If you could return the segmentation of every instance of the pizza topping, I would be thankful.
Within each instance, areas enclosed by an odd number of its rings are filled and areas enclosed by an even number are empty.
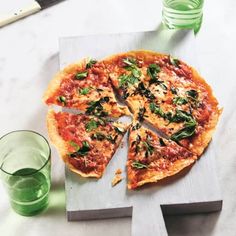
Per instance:
[[[93,114],[97,116],[107,116],[108,114],[107,112],[103,110],[103,108],[102,104],[105,103],[109,102],[109,97],[104,97],[102,98],[97,101],[93,101],[89,102],[89,107],[87,107],[86,112],[86,114]]]
[[[82,89],[80,89],[79,93],[82,95],[87,95],[89,92],[91,88],[90,87],[86,87]]]
[[[150,102],[149,107],[152,113],[156,114],[162,117],[163,118],[165,118],[166,117],[164,112],[163,111],[160,107],[160,106],[154,104],[156,103],[151,103]]]
[[[125,74],[122,74],[122,75],[118,77],[119,83],[119,87],[122,88],[129,87],[129,86],[134,84],[138,82],[140,80],[136,77],[132,75],[134,74],[129,75]]]
[[[161,137],[159,138],[160,146],[163,146],[161,147],[165,146],[166,146],[166,145],[163,139]]]
[[[183,105],[188,103],[188,100],[186,98],[180,97],[175,97],[173,100],[173,104],[179,105]]]
[[[143,82],[140,82],[138,85],[138,87],[133,94],[133,95],[138,94],[142,95],[140,96],[145,96],[146,98],[151,100],[155,99],[155,97],[151,92],[151,91],[144,86]]]
[[[180,61],[178,59],[174,58],[169,55],[169,59],[170,63],[176,67],[179,67],[180,63]]]
[[[75,158],[79,156],[83,156],[87,155],[90,150],[91,150],[88,142],[87,141],[83,141],[82,143],[82,147],[79,147],[78,145],[78,150],[75,152],[70,154],[71,159],[72,158]]]
[[[140,123],[136,123],[133,127],[132,125],[132,130],[139,130],[137,129],[141,128],[141,124]]]
[[[91,131],[94,129],[96,129],[98,126],[98,122],[93,119],[92,119],[86,124],[85,128],[86,126],[86,131],[90,132]]]
[[[66,98],[63,96],[59,96],[58,99],[58,101],[64,104],[65,106],[66,102]]]
[[[146,150],[145,155],[145,157],[147,157],[153,154],[154,150],[154,147],[147,141],[143,141],[144,146]]]
[[[117,127],[114,128],[117,133],[120,134],[124,134],[124,132],[125,132],[123,128]]]
[[[138,161],[133,161],[131,165],[133,168],[140,169],[146,169],[149,167],[147,165],[143,164]]]
[[[93,140],[97,140],[102,141],[106,139],[106,136],[103,134],[99,132],[95,133],[94,132],[91,136],[91,137]]]
[[[172,94],[177,95],[177,93],[178,89],[172,86],[171,85],[170,92],[171,90]]]
[[[82,80],[86,78],[88,74],[88,72],[86,71],[82,72],[78,72],[75,76],[75,79],[78,80]]]
[[[150,64],[147,69],[147,73],[150,77],[151,78],[150,83],[152,83],[157,80],[158,74],[161,70],[159,65],[155,64]]]
[[[86,69],[88,69],[92,67],[93,65],[97,63],[97,60],[93,59],[90,59],[88,63],[86,65]]]
[[[140,109],[139,107],[138,117],[138,121],[141,122],[144,120],[144,115],[146,111],[146,108],[142,107]]]
[[[118,137],[118,135],[115,135],[115,137],[112,137],[112,135],[107,135],[106,139],[112,143],[113,144],[115,144]]]

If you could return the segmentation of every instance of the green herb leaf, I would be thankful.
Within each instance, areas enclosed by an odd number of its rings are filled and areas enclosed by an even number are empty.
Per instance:
[[[141,122],[144,120],[144,115],[146,111],[146,108],[142,107],[140,109],[139,107],[138,117],[138,121]]]
[[[177,93],[178,89],[172,86],[171,86],[170,90],[172,93],[173,94],[177,95]]]
[[[86,71],[82,72],[80,72],[75,75],[75,79],[80,80],[82,80],[86,78],[88,74],[88,72]]]
[[[63,96],[59,96],[58,99],[59,102],[66,104],[66,98]]]
[[[82,95],[87,95],[89,93],[90,89],[90,88],[87,87],[82,89],[81,88],[80,93]]]
[[[80,148],[78,144],[72,141],[69,141],[69,144],[76,149],[79,149]]]
[[[97,128],[98,126],[97,122],[93,119],[91,120],[87,123],[85,127],[86,127],[86,131],[89,132]]]
[[[140,82],[138,85],[137,89],[135,90],[134,94],[140,94],[141,96],[145,96],[146,98],[151,100],[155,99],[155,98],[154,94],[150,93],[152,92],[144,86],[143,82]]]
[[[190,91],[186,91],[187,96],[192,98],[193,99],[197,99],[198,97],[198,92],[195,90],[188,90]]]
[[[104,134],[103,134],[99,132],[95,133],[94,132],[91,136],[91,137],[94,141],[94,139],[101,141],[107,138],[106,137]]]
[[[162,117],[163,118],[165,118],[165,114],[161,108],[158,106],[154,104],[156,103],[151,103],[150,102],[149,107],[152,113],[156,114]]]
[[[146,157],[147,157],[153,154],[154,151],[154,147],[147,141],[143,141],[143,145],[144,144],[146,149],[145,156]]]
[[[88,69],[92,67],[93,65],[97,63],[97,60],[93,59],[90,59],[88,63],[86,65],[86,69]]]
[[[107,102],[109,102],[109,97],[104,97],[102,98],[97,101],[93,101],[89,102],[89,105],[86,110],[86,114],[91,115],[91,114],[101,117],[107,116],[109,114],[103,110],[103,106],[100,104]]]
[[[163,139],[161,138],[159,138],[160,146],[166,146],[166,145]]]
[[[132,130],[139,130],[137,129],[141,128],[141,124],[140,123],[136,123],[133,127],[132,125]]]
[[[176,67],[179,67],[180,63],[181,62],[177,59],[170,56],[169,57],[170,63]]]
[[[178,141],[188,137],[190,137],[195,134],[196,125],[197,125],[196,121],[195,120],[191,120],[191,121],[185,123],[185,124],[184,128],[183,128],[172,135],[171,138],[172,140],[178,142]]]
[[[182,122],[187,122],[193,120],[193,118],[191,114],[187,112],[182,110],[176,109],[176,113],[171,117],[168,117],[168,120],[171,122],[175,122],[177,123]]]
[[[114,138],[110,135],[109,135],[105,138],[113,144],[117,143],[116,142],[116,138],[117,140],[118,136],[117,134]]]
[[[175,97],[173,100],[173,104],[179,105],[183,105],[188,103],[188,100],[185,98],[179,97]]]
[[[130,165],[134,168],[141,169],[148,168],[148,166],[139,162],[140,161],[135,161]]]
[[[124,129],[119,127],[116,127],[114,128],[117,133],[119,134],[123,134],[124,133]]]
[[[133,85],[139,81],[140,80],[131,74],[131,75],[122,74],[122,75],[118,77],[119,83],[119,87],[127,87],[131,85]]]
[[[70,154],[70,157],[74,158],[79,156],[83,156],[87,155],[87,153],[91,150],[88,142],[87,141],[83,141],[82,143],[82,147],[81,147],[75,152]]]
[[[141,75],[142,74],[140,70],[136,69],[132,69],[132,74],[135,78],[139,78]]]
[[[147,69],[147,73],[150,77],[151,79],[155,79],[157,78],[158,74],[161,70],[160,66],[156,64],[150,64]]]
[[[132,68],[137,67],[137,62],[135,58],[134,58],[128,57],[130,58],[124,58],[123,61],[127,66],[132,67]]]

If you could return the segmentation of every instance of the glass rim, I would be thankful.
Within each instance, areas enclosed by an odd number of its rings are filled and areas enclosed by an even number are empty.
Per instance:
[[[15,175],[10,173],[6,171],[2,168],[3,162],[0,166],[0,170],[9,175],[14,176],[29,176],[34,174],[38,172],[44,168],[48,163],[51,158],[51,149],[48,141],[44,136],[37,132],[32,130],[15,130],[10,132],[9,132],[0,137],[0,141],[7,136],[13,133],[25,132],[32,133],[33,133],[39,136],[44,140],[47,145],[49,153],[48,152],[48,156],[45,162],[40,168],[35,170],[35,171],[28,174],[20,175]]]

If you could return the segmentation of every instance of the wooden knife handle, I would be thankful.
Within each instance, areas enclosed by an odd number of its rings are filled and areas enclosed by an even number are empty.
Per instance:
[[[2,27],[13,22],[18,20],[22,18],[37,12],[41,10],[41,8],[39,4],[35,1],[35,2],[28,6],[24,8],[18,10],[12,13],[2,16],[0,16],[0,27]]]

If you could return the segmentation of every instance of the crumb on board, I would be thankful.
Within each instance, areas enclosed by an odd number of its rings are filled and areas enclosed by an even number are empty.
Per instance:
[[[122,173],[122,170],[119,168],[118,168],[115,173],[117,175]]]
[[[113,187],[120,182],[121,182],[122,178],[123,177],[119,174],[116,174],[113,179],[112,182],[112,187]]]

